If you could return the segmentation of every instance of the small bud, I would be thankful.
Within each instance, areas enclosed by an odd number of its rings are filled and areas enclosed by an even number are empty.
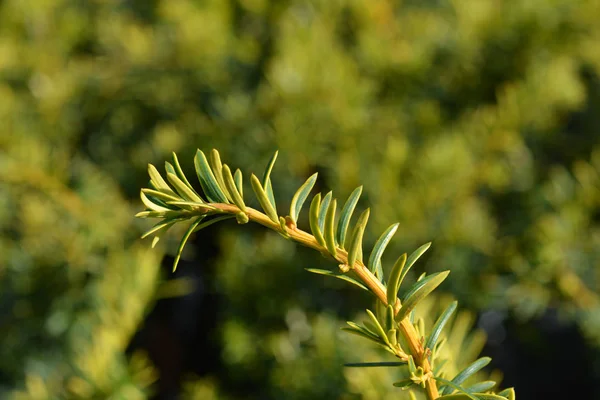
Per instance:
[[[247,214],[243,212],[239,212],[235,214],[236,219],[239,225],[240,224],[245,224],[249,222],[249,218]]]
[[[281,231],[280,234],[287,239],[291,238],[287,230],[288,229],[285,218],[280,216],[279,219]]]
[[[339,264],[339,269],[344,273],[345,273],[349,272],[350,268],[350,266],[346,264]]]
[[[414,383],[419,385],[424,388],[425,388],[426,383],[427,381],[432,375],[431,371],[425,373],[422,367],[418,365],[415,372],[411,372],[410,377],[410,378]]]
[[[285,219],[285,224],[289,229],[294,230],[297,228],[297,227],[294,221],[290,216],[286,216]]]

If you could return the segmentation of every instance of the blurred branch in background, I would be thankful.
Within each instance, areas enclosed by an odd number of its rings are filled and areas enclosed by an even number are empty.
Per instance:
[[[69,377],[77,358],[71,350],[78,332],[102,328],[106,316],[88,324],[90,314],[106,307],[121,315],[106,293],[91,288],[114,279],[124,305],[132,301],[132,321],[140,321],[159,283],[158,259],[149,262],[133,242],[142,230],[129,217],[139,206],[137,189],[146,183],[146,162],[159,163],[175,151],[187,160],[197,147],[222,149],[223,156],[256,171],[277,147],[286,167],[273,172],[273,181],[285,182],[276,201],[284,207],[303,180],[318,170],[325,187],[335,187],[342,197],[363,181],[365,200],[378,210],[365,237],[373,241],[389,221],[402,222],[388,251],[397,253],[433,239],[436,248],[414,274],[451,268],[453,285],[442,287],[475,312],[505,314],[506,343],[516,339],[518,349],[551,365],[536,347],[555,332],[567,328],[571,342],[583,335],[581,358],[568,361],[577,380],[598,381],[600,366],[591,364],[600,347],[600,249],[599,223],[600,183],[600,47],[600,6],[596,0],[361,1],[202,1],[182,0],[77,2],[72,0],[40,1],[3,0],[0,4],[0,351],[0,384],[3,391],[25,390],[26,376],[47,377],[50,370]],[[227,226],[195,240],[183,257],[182,273],[203,273],[205,284],[195,295],[215,302],[215,323],[202,348],[182,340],[190,355],[210,351],[218,356],[206,367],[186,360],[185,368],[199,375],[202,394],[214,390],[218,398],[344,398],[355,387],[335,358],[329,368],[295,370],[309,379],[279,379],[280,359],[255,349],[244,353],[224,345],[289,331],[285,319],[290,310],[302,310],[310,326],[338,326],[364,299],[340,295],[336,283],[323,291],[302,268],[320,268],[320,258],[265,238],[266,233],[251,229],[236,240]],[[331,343],[315,354],[310,343],[297,349],[295,360],[329,366],[319,354],[342,352]],[[531,377],[525,371],[506,384],[518,386],[525,399],[549,379]],[[242,252],[262,252],[263,263],[255,265],[219,250],[234,239]],[[129,321],[118,328],[121,340],[105,354],[115,354],[134,329]],[[123,353],[116,357],[124,372],[133,360]],[[143,391],[148,381],[125,380]],[[125,289],[137,279],[147,282],[136,289]],[[193,338],[197,328],[182,328],[187,338]],[[571,388],[558,382],[553,395]],[[598,392],[581,394],[582,399],[599,397]],[[247,271],[264,272],[253,279]],[[171,253],[176,244],[165,243]]]

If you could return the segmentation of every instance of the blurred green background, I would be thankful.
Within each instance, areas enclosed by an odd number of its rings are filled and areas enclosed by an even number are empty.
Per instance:
[[[504,373],[503,386],[516,386],[520,399],[553,398],[580,392],[580,398],[600,398],[600,157],[600,1],[596,0],[287,0],[0,0],[0,399],[388,399],[404,396],[390,385],[395,374],[343,369],[343,362],[378,360],[379,351],[338,331],[344,322],[369,306],[368,297],[345,285],[302,270],[329,266],[328,261],[254,225],[218,224],[192,237],[176,275],[168,273],[180,231],[174,230],[155,250],[137,238],[151,224],[132,218],[142,208],[138,190],[147,184],[147,162],[160,167],[174,150],[191,177],[195,149],[218,148],[225,162],[248,172],[261,172],[275,149],[281,150],[272,178],[280,211],[283,215],[295,190],[312,172],[319,171],[321,191],[333,189],[343,199],[358,185],[365,184],[360,207],[372,206],[366,248],[394,221],[401,224],[387,259],[432,240],[433,247],[414,272],[453,270],[442,290],[455,296],[466,313],[462,324],[482,330],[464,341],[477,353],[488,336],[484,351]]]

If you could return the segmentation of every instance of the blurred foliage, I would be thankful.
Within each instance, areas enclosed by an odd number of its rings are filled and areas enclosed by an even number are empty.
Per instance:
[[[131,209],[112,181],[90,163],[73,158],[66,169],[45,167],[68,162],[41,148],[39,158],[35,158],[35,148],[29,141],[35,138],[31,135],[10,141],[11,157],[2,159],[0,176],[3,210],[0,260],[2,281],[2,343],[0,367],[4,386],[25,379],[25,391],[16,395],[17,399],[77,398],[86,399],[94,395],[120,394],[126,398],[145,398],[140,391],[156,380],[145,356],[139,353],[127,361],[124,351],[143,318],[159,282],[158,270],[161,254],[133,243],[128,222]],[[43,147],[43,139],[33,144]]]
[[[365,199],[374,209],[367,239],[372,241],[392,221],[402,222],[390,252],[398,254],[433,239],[432,253],[414,273],[453,270],[446,288],[471,310],[496,308],[528,319],[551,307],[578,324],[593,346],[600,347],[600,134],[600,25],[598,0],[455,0],[405,1],[133,0],[4,0],[0,2],[0,334],[0,386],[7,391],[17,387],[25,398],[85,396],[143,397],[153,377],[143,356],[127,357],[122,352],[157,294],[160,254],[134,241],[141,228],[132,222],[138,191],[146,182],[146,164],[162,162],[173,150],[189,160],[197,147],[216,147],[245,171],[259,170],[275,148],[280,148],[280,161],[272,176],[282,208],[310,172],[319,171],[326,185],[344,195],[363,182]],[[191,381],[198,391],[221,398],[249,398],[255,393],[289,398],[342,397],[355,390],[367,398],[380,384],[355,382],[341,366],[346,338],[333,341],[338,315],[348,319],[361,303],[360,294],[303,272],[303,267],[318,267],[319,257],[275,239],[258,229],[241,233],[225,226],[206,243],[186,253],[188,260],[202,260],[204,245],[235,246],[235,252],[222,252],[213,260],[215,279],[208,288],[223,295],[216,328],[222,348],[220,375]],[[310,349],[298,349],[298,336],[284,321],[288,315],[304,315],[312,333]]]

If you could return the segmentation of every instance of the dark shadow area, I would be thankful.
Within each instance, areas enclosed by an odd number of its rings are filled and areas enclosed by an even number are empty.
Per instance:
[[[501,314],[493,311],[481,314],[478,325],[488,331],[488,341],[482,354],[492,357],[491,367],[501,370],[504,374],[503,387],[516,387],[520,399],[542,399],[555,400],[568,398],[579,399],[598,399],[600,395],[594,375],[594,363],[600,355],[596,352],[590,350],[576,325],[558,317],[555,310],[550,309],[540,317],[524,323],[511,316],[505,319]]]

